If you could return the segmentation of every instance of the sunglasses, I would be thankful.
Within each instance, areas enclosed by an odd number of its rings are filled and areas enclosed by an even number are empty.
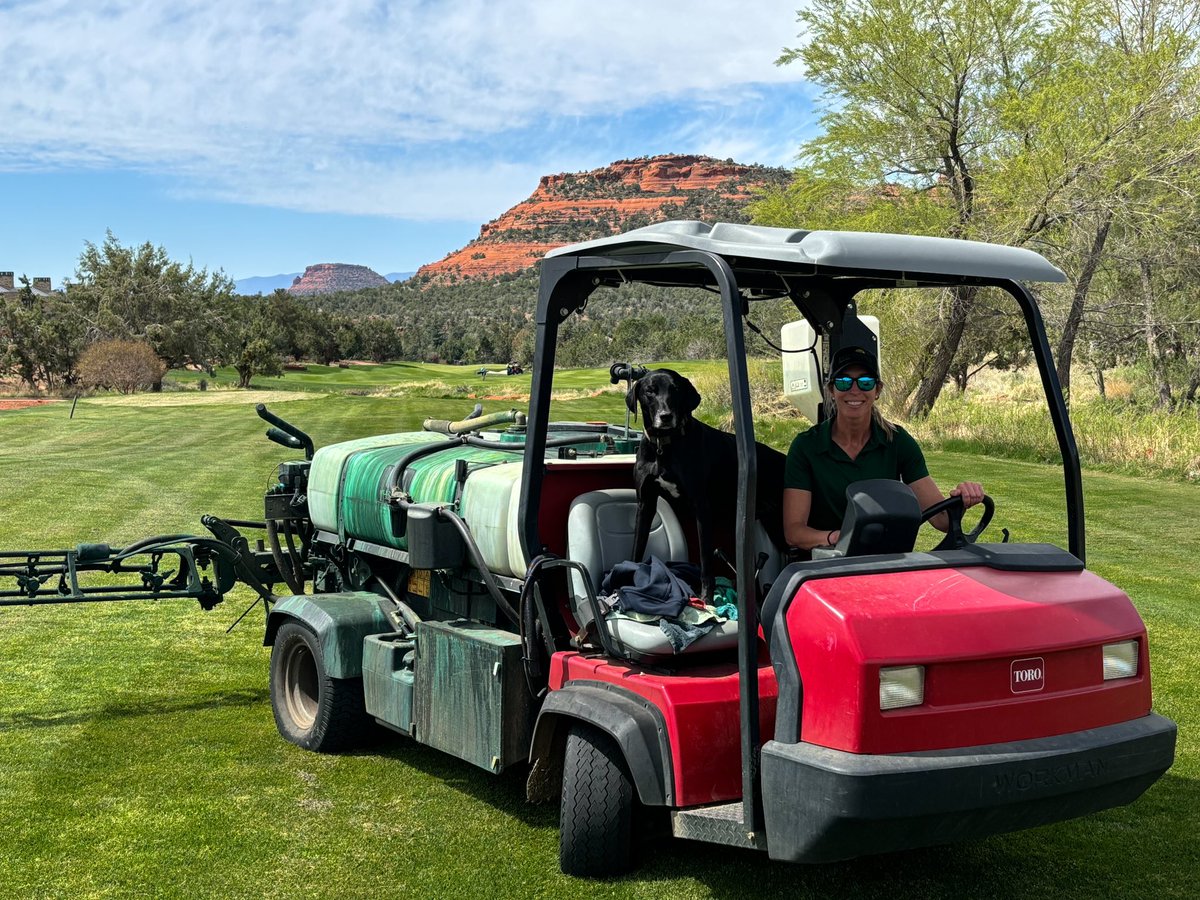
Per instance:
[[[875,389],[878,384],[878,379],[874,377],[865,375],[855,378],[848,376],[841,376],[833,379],[832,383],[839,392],[845,392],[850,390],[852,386],[856,383],[860,390],[867,392]]]

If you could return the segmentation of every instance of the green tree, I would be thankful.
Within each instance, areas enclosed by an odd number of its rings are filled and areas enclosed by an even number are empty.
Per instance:
[[[234,367],[239,376],[238,387],[249,388],[255,375],[282,375],[283,349],[286,340],[283,329],[268,306],[259,302],[259,298],[241,297],[231,294],[223,297],[215,310],[214,347],[217,363]]]
[[[41,297],[33,293],[28,277],[20,276],[21,287],[14,298],[0,300],[0,371],[15,373],[29,388],[55,390],[76,382],[76,367],[86,342],[82,325],[68,301],[60,295]]]
[[[756,209],[755,221],[813,227],[792,217],[822,209],[841,227],[935,234],[1034,246],[1054,258],[1072,279],[1068,293],[1044,292],[1051,305],[1065,299],[1059,343],[1059,373],[1066,385],[1076,336],[1115,221],[1134,210],[1153,185],[1169,182],[1181,196],[1194,188],[1196,7],[1171,0],[1074,0],[1046,5],[1010,0],[817,0],[799,16],[805,42],[782,53],[779,64],[802,63],[809,77],[825,87],[830,106],[823,118],[824,134],[803,147],[801,169],[790,189],[768,197]],[[980,292],[963,287],[940,309],[917,364],[918,383],[909,410],[916,415],[930,410],[949,374],[969,371],[971,360],[954,362],[960,347],[980,346],[963,336],[993,320],[971,314]]]
[[[84,322],[88,341],[119,338],[144,340],[173,368],[193,363],[211,370],[218,337],[215,332],[220,304],[235,294],[232,280],[221,271],[213,273],[171,260],[163,247],[145,243],[137,247],[125,247],[109,230],[101,246],[87,242],[78,262],[74,280],[67,285],[67,296]]]

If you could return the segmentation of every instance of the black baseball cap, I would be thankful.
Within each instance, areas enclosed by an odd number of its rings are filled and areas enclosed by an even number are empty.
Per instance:
[[[830,379],[838,377],[847,369],[853,366],[861,366],[869,376],[879,379],[880,375],[877,358],[871,351],[859,346],[850,346],[839,349],[834,355],[831,367]]]

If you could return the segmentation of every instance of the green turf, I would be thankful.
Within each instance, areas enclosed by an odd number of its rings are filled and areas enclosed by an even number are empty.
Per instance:
[[[242,590],[212,613],[185,602],[0,610],[0,885],[3,896],[98,896],[347,897],[351,896],[878,897],[1193,897],[1200,868],[1195,837],[1200,830],[1200,762],[1197,758],[1200,566],[1194,512],[1200,502],[1200,486],[1087,473],[1089,566],[1128,591],[1150,625],[1157,708],[1180,725],[1179,757],[1172,771],[1134,805],[1071,822],[976,842],[821,867],[788,866],[749,852],[679,841],[654,845],[641,869],[617,882],[576,882],[557,873],[556,807],[526,805],[520,777],[497,777],[404,739],[346,757],[309,754],[282,741],[275,732],[266,691],[268,651],[262,647],[260,611],[227,636],[223,631],[252,599]],[[265,427],[242,396],[232,392],[177,406],[175,394],[124,405],[82,400],[71,420],[67,404],[0,413],[0,548],[52,548],[100,538],[120,544],[151,533],[197,529],[201,512],[255,518],[274,466],[292,454],[262,438]],[[998,503],[997,521],[1021,540],[1063,541],[1061,476],[1052,466],[931,452],[930,467],[944,487],[971,476],[982,481]],[[308,395],[308,399],[270,401],[273,410],[311,432],[318,445],[386,430],[411,430],[425,417],[465,416],[473,402]],[[614,392],[555,404],[556,417],[617,420],[625,414],[622,395]],[[607,380],[593,371],[572,376],[580,390]]]

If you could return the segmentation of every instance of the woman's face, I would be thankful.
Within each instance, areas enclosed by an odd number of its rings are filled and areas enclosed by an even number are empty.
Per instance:
[[[857,382],[857,378],[868,374],[867,370],[860,366],[854,365],[844,370],[841,375],[855,379],[848,391],[840,391],[831,385],[831,390],[837,410],[837,415],[844,415],[850,418],[869,417],[880,392],[880,387],[879,383],[869,391],[862,391]]]

